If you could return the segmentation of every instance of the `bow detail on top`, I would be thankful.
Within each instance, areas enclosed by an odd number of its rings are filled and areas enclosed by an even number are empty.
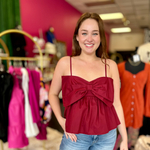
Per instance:
[[[90,92],[90,96],[96,97],[105,104],[109,107],[111,107],[113,103],[114,94],[113,90],[113,80],[111,79],[107,79],[106,81],[102,82],[98,82],[99,80],[96,82],[90,82],[86,83],[86,84],[82,82],[83,83],[74,83],[69,86],[71,86],[71,90],[68,91],[68,93],[65,89],[64,92],[62,88],[63,100],[63,103],[65,107],[69,106],[78,101],[87,95],[88,96]]]

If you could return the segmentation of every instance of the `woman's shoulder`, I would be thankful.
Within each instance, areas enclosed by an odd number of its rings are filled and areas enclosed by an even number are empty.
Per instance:
[[[118,69],[117,63],[113,60],[109,59],[107,59],[106,63],[110,66],[108,67],[109,69],[108,68],[111,78],[115,79],[118,78],[118,72],[119,74]]]
[[[63,56],[65,57],[60,58],[58,62],[57,63],[55,70],[55,72],[59,72],[59,75],[63,75],[64,73],[65,71],[66,73],[66,69],[67,71],[70,65],[70,56]]]
[[[66,65],[70,63],[70,56],[65,56],[63,57],[58,61],[58,65]]]
[[[113,72],[118,72],[118,68],[117,64],[114,60],[110,59],[106,59],[106,65],[107,63],[109,67],[108,67],[111,74],[113,74]]]
[[[106,64],[107,64],[111,67],[116,67],[117,65],[117,64],[114,60],[110,59],[106,59]]]
[[[70,56],[65,56],[63,57],[58,61],[65,62],[67,61],[70,60]]]

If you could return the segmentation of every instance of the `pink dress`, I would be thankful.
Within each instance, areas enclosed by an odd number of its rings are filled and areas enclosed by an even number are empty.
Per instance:
[[[25,134],[25,119],[24,102],[24,94],[22,90],[19,86],[18,80],[16,76],[17,75],[13,75],[14,80],[14,84],[11,99],[9,104],[8,115],[9,120],[8,131],[8,147],[11,148],[21,148],[28,145],[28,140]],[[14,74],[14,68],[10,66],[9,71],[12,74]],[[19,70],[18,71],[19,73]]]

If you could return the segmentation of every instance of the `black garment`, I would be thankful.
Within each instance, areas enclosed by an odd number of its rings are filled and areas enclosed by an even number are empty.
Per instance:
[[[26,42],[24,36],[22,34],[18,33],[12,33],[10,34],[11,40],[11,41],[13,49],[13,56],[20,56],[25,57],[25,52],[24,47],[26,46]]]
[[[13,78],[11,74],[10,76],[10,74],[6,72],[1,72],[0,70],[0,138],[3,142],[7,142],[8,128],[8,110],[9,104],[11,97],[11,95],[13,87]]]
[[[139,135],[150,135],[150,117],[145,117],[144,115],[143,121],[143,125],[140,129],[139,131]]]
[[[13,56],[21,57],[25,57],[26,53],[25,55],[25,51],[24,47],[26,46],[26,42],[24,37],[25,36],[19,33],[12,33],[10,34],[11,40],[13,51]],[[24,62],[23,60],[22,63],[23,67],[25,67]]]
[[[136,74],[141,71],[144,70],[145,64],[146,63],[141,62],[140,61],[138,65],[132,65],[128,60],[125,64],[125,69],[133,74]]]

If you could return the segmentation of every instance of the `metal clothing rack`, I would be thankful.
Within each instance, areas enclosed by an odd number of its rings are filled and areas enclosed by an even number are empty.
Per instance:
[[[8,56],[10,55],[9,52],[8,48],[4,41],[0,38],[0,43],[4,49],[5,51]],[[7,59],[7,67],[9,67],[9,61]]]
[[[28,60],[33,61],[41,59],[40,60],[41,71],[43,72],[43,57],[42,52],[40,46],[36,43],[38,42],[34,41],[32,36],[26,32],[21,30],[13,29],[8,29],[10,30],[6,30],[0,33],[0,42],[2,45],[4,49],[5,47],[5,52],[9,55],[6,57],[0,57],[0,59],[7,60]],[[31,39],[35,44],[37,47],[39,52],[40,58],[26,57],[11,57],[9,54],[8,48],[7,47],[4,43],[1,38],[3,35],[7,34],[10,33],[19,33],[24,35]],[[7,66],[8,68],[9,64],[7,61]]]
[[[40,60],[40,67],[42,74],[43,72],[43,57],[42,52],[40,46],[36,43],[38,42],[34,41],[32,36],[26,32],[21,30],[13,29],[8,29],[10,30],[6,30],[0,33],[0,44],[2,45],[5,51],[5,54],[6,52],[8,56],[4,57],[0,57],[1,60],[7,60],[7,67],[9,68],[9,62],[8,60],[20,60],[33,61]],[[8,48],[5,43],[1,38],[3,35],[7,34],[9,33],[18,33],[22,34],[26,36],[34,42],[37,47],[39,52],[40,58],[28,57],[14,57],[10,56]],[[3,150],[3,144],[2,140],[0,140],[1,150]],[[45,142],[43,139],[43,150],[46,150],[45,146]]]

